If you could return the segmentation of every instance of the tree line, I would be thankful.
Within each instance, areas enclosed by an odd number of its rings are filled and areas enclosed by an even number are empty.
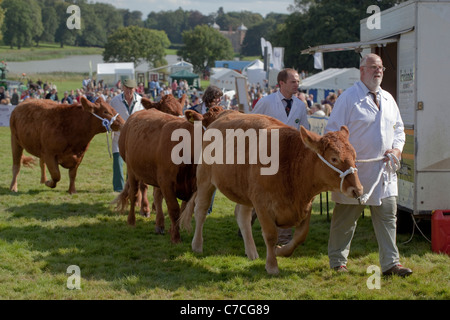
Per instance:
[[[214,60],[231,59],[233,55],[229,41],[216,30],[204,27],[217,23],[221,30],[234,30],[243,23],[248,28],[240,54],[244,56],[261,56],[261,36],[271,42],[272,46],[285,47],[284,65],[308,71],[313,70],[313,61],[311,57],[299,54],[301,50],[310,46],[331,43],[359,41],[359,20],[369,16],[366,8],[375,3],[382,10],[389,8],[405,0],[385,0],[381,1],[367,0],[294,0],[289,9],[290,14],[269,13],[265,18],[260,14],[247,11],[225,13],[222,7],[206,16],[198,11],[178,9],[171,11],[150,12],[145,19],[142,12],[116,8],[111,4],[89,2],[85,0],[0,0],[0,41],[11,47],[20,47],[38,46],[40,42],[60,43],[60,45],[93,46],[105,48],[104,61],[123,61],[129,59],[137,64],[144,59],[156,67],[164,64],[164,49],[171,46],[179,49],[178,53],[187,61],[193,63],[197,71],[206,66],[213,66]],[[337,54],[324,55],[324,63],[326,67],[342,67],[357,66],[358,56],[351,52],[344,52]],[[67,7],[74,4],[80,7],[81,29],[68,29],[66,23],[68,18]],[[124,38],[135,45],[134,50],[117,47],[117,43],[122,43]]]

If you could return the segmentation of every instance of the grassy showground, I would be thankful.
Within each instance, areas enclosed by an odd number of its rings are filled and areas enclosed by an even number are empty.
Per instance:
[[[109,204],[116,196],[112,191],[112,160],[108,154],[105,134],[97,135],[93,140],[79,169],[76,183],[78,194],[68,195],[68,172],[62,168],[62,179],[54,190],[39,184],[40,168],[22,168],[18,182],[19,192],[15,194],[9,191],[12,165],[9,128],[0,127],[0,240],[0,299],[212,299],[296,300],[301,299],[413,299],[450,300],[450,256],[431,253],[431,245],[419,235],[415,235],[411,242],[403,244],[411,235],[399,235],[398,242],[403,264],[413,269],[414,275],[404,279],[397,277],[381,277],[380,289],[368,289],[367,282],[371,274],[366,272],[369,266],[378,264],[378,252],[369,212],[359,222],[351,250],[348,274],[338,274],[329,269],[327,253],[329,226],[325,215],[319,214],[318,199],[315,204],[308,237],[305,243],[297,248],[291,258],[278,258],[280,272],[279,276],[269,276],[264,269],[266,251],[259,224],[255,223],[253,231],[260,259],[251,261],[246,258],[242,239],[237,236],[237,224],[234,217],[234,204],[217,192],[213,213],[206,220],[204,231],[204,250],[202,254],[192,253],[190,245],[192,234],[182,231],[182,244],[170,244],[170,234],[154,235],[155,215],[148,218],[137,217],[136,227],[128,227],[125,216],[114,212]],[[69,290],[66,284],[73,279],[67,271],[70,265],[78,265],[80,272],[80,289]],[[166,214],[166,230],[171,223]]]

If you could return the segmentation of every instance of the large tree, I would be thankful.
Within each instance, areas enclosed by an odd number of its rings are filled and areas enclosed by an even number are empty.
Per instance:
[[[107,62],[133,62],[136,66],[145,61],[146,61],[155,67],[161,66],[168,63],[165,59],[165,49],[170,46],[170,42],[165,32],[157,30],[152,30],[135,26],[130,26],[128,27],[122,27],[118,29],[112,34],[108,38],[103,55],[104,60]]]
[[[295,8],[290,8],[295,11],[287,17],[284,27],[279,29],[276,36],[270,39],[273,46],[278,46],[285,47],[285,65],[296,68],[313,71],[313,59],[308,55],[300,55],[301,50],[318,45],[345,42],[359,41],[360,37],[360,20],[370,16],[367,12],[367,8],[373,4],[374,0],[344,0],[340,1],[328,0],[295,0]],[[352,51],[345,51],[336,53],[324,54],[324,62],[325,68],[357,67],[359,63],[359,56]],[[379,6],[381,10],[385,10],[404,0],[387,0],[374,3]]]
[[[206,25],[200,25],[191,30],[182,33],[184,45],[177,53],[179,55],[185,60],[193,64],[195,72],[202,72],[206,66],[210,67],[214,67],[214,62],[217,60],[223,60],[232,59],[234,55],[234,52],[230,41],[226,38],[218,31]]]
[[[15,46],[19,49],[23,46],[30,46],[33,39],[38,39],[43,31],[42,19],[41,14],[41,10],[36,0],[4,0],[1,5],[6,12],[2,29],[4,43],[8,45],[12,48]]]

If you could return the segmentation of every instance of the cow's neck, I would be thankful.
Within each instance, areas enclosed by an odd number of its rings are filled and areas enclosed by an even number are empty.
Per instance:
[[[317,170],[321,170],[320,165],[320,161],[314,151],[306,147],[297,149],[297,155],[294,159],[300,159],[294,163],[294,172],[297,172],[297,176],[302,178],[294,180],[295,188],[297,192],[303,195],[303,197],[298,197],[305,200],[308,202],[311,201],[314,197],[324,191],[328,191],[327,185],[321,180]]]
[[[93,115],[86,111],[78,109],[76,111],[74,108],[76,115],[68,117],[69,121],[66,124],[70,136],[70,140],[74,147],[81,149],[85,148],[96,134],[106,131],[103,127],[101,120],[93,116]]]

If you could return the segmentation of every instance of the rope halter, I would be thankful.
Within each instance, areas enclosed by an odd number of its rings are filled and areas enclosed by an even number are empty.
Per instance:
[[[353,174],[358,171],[356,167],[351,167],[344,172],[334,166],[330,163],[318,153],[317,152],[317,156],[329,167],[338,173],[339,173],[339,177],[341,178],[340,187],[341,194],[342,193],[344,193],[342,188],[345,177],[350,174]]]
[[[103,118],[94,113],[92,113],[93,115],[102,121],[102,125],[103,125],[109,134],[111,131],[111,126],[117,118],[119,115],[119,113],[118,113],[109,120],[105,118]]]
[[[112,138],[112,131],[111,126],[117,118],[119,115],[119,113],[118,113],[109,120],[105,118],[103,118],[94,113],[92,113],[93,115],[102,121],[102,122],[103,127],[107,130],[106,138],[107,136],[107,141],[108,151],[111,159],[112,155],[109,141],[108,133],[111,134],[111,140]]]

